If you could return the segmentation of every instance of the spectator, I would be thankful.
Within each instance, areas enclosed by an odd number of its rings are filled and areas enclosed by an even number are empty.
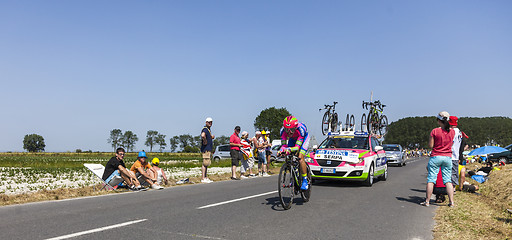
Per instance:
[[[160,162],[158,158],[153,158],[150,170],[150,174],[151,178],[156,179],[156,183],[160,185],[163,183],[166,185],[168,184],[168,180],[165,173],[162,169],[158,167]]]
[[[462,137],[462,133],[458,127],[458,118],[455,116],[450,116],[449,119],[449,124],[451,128],[454,132],[454,135],[452,147],[452,163],[451,178],[451,182],[455,185],[459,185],[459,157],[460,151],[459,151],[461,146],[463,135]]]
[[[420,205],[429,206],[430,199],[433,192],[434,184],[436,181],[439,170],[441,167],[443,183],[445,184],[449,200],[449,206],[454,207],[453,192],[453,186],[451,180],[451,173],[452,163],[451,159],[452,155],[452,148],[454,136],[454,132],[451,128],[448,122],[449,117],[450,117],[448,112],[443,111],[438,114],[437,118],[437,122],[440,127],[432,130],[429,139],[429,146],[432,150],[427,168],[428,172],[425,203],[424,201]]]
[[[266,177],[270,176],[267,172],[267,167],[266,148],[268,144],[268,143],[265,139],[260,131],[256,131],[256,140],[257,144],[256,146],[258,150],[258,168],[259,176],[262,176]]]
[[[201,141],[202,164],[201,168],[202,174],[201,182],[204,183],[209,183],[214,182],[208,178],[207,174],[207,170],[208,168],[211,164],[211,153],[213,149],[213,140],[215,137],[211,132],[212,120],[213,122],[212,118],[208,117],[206,120],[205,126],[203,128],[201,132],[201,136],[202,142]]]
[[[107,163],[102,177],[103,180],[108,183],[114,176],[121,176],[124,180],[128,186],[129,190],[139,190],[143,189],[136,177],[132,172],[127,170],[123,159],[125,155],[125,150],[122,148],[117,148],[116,152],[116,156],[111,158]]]
[[[254,163],[254,158],[252,154],[252,148],[251,144],[252,142],[248,139],[249,135],[248,132],[244,131],[243,133],[242,131],[241,145],[242,143],[241,151],[243,154],[243,158],[241,168],[240,170],[241,174],[240,178],[248,178],[245,175],[246,172],[249,171],[249,177],[253,177],[255,176],[252,171],[252,170]]]
[[[146,182],[150,185],[152,189],[163,189],[163,187],[159,186],[156,182],[156,177],[150,175],[148,172],[151,167],[147,161],[146,162],[147,158],[145,151],[141,151],[138,155],[137,160],[132,166],[130,170],[139,178],[143,180],[141,183],[142,185],[145,181]]]
[[[242,153],[240,151],[240,147],[242,147],[241,140],[239,136],[241,130],[240,126],[236,126],[234,130],[234,132],[230,137],[230,152],[232,167],[232,174],[231,179],[234,180],[240,180],[240,178],[237,178],[236,171],[236,169],[239,165],[240,160],[243,159]]]
[[[263,138],[264,136],[266,143],[267,141],[267,147],[265,148],[265,152],[267,165],[266,167],[267,173],[270,173],[270,171],[268,167],[268,164],[271,164],[271,154],[272,154],[271,150],[271,146],[270,131],[267,131],[263,130],[262,132]]]

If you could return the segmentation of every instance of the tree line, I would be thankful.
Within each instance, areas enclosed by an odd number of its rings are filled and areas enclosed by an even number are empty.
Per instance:
[[[482,118],[470,117],[460,117],[458,123],[458,127],[469,136],[468,141],[468,145],[497,145],[504,146],[512,144],[512,119],[507,117],[486,117]],[[388,143],[399,144],[408,148],[428,148],[428,139],[432,129],[438,127],[437,121],[435,117],[407,117],[391,123],[388,127],[388,132],[383,143]]]
[[[194,136],[187,134],[180,135],[169,138],[169,144],[167,143],[165,134],[162,134],[155,130],[148,130],[146,134],[144,145],[148,147],[151,153],[155,147],[161,152],[168,147],[171,152],[181,151],[182,152],[199,152],[201,144],[200,135]],[[291,115],[289,111],[285,108],[270,107],[261,111],[254,121],[254,128],[260,131],[264,130],[270,133],[271,139],[280,139],[279,135],[283,119],[287,116]],[[133,151],[137,142],[139,141],[138,135],[129,130],[124,132],[120,129],[114,129],[110,131],[110,135],[107,142],[113,147],[114,151],[119,147],[123,147],[128,151]],[[45,145],[43,136],[35,134],[27,134],[23,141],[24,149],[30,152],[39,152],[44,151]],[[229,137],[224,136],[217,136],[213,141],[213,147],[229,143]],[[83,152],[77,148],[76,152]]]

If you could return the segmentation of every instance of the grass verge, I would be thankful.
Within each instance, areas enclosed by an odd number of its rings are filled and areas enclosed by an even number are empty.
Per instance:
[[[512,239],[512,215],[506,209],[512,209],[512,165],[508,164],[499,171],[493,171],[490,176],[489,180],[482,184],[479,184],[480,190],[480,195],[476,194],[458,191],[455,196],[455,202],[456,206],[452,209],[443,205],[437,209],[435,220],[437,225],[434,228],[434,239],[472,239]],[[471,179],[471,184],[478,184]],[[476,166],[470,169],[476,168]]]
[[[77,188],[62,188],[51,190],[43,190],[31,193],[27,193],[11,195],[5,194],[0,194],[0,206],[29,203],[32,202],[69,199],[73,198],[111,194],[129,191],[125,189],[121,189],[117,191],[105,190],[99,191],[102,187],[100,183],[99,185]],[[199,183],[201,183],[201,176],[194,176],[189,178],[190,183],[181,185],[175,183],[181,179],[169,179],[169,183],[163,187],[174,187]],[[230,180],[231,174],[229,173],[222,174],[212,174],[207,177],[214,181],[219,181]],[[269,166],[269,174],[278,174],[279,172],[280,164],[273,166]],[[257,172],[257,166],[253,171]],[[219,165],[225,165],[223,163]]]

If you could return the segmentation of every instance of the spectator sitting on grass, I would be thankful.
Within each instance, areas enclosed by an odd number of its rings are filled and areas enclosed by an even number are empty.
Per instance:
[[[165,173],[162,169],[158,167],[159,163],[159,159],[157,158],[153,158],[152,162],[152,166],[150,169],[151,171],[149,172],[151,176],[152,180],[156,178],[156,183],[160,185],[163,183],[166,185],[168,184],[168,180]]]
[[[116,152],[116,156],[111,158],[107,163],[102,177],[103,180],[108,183],[113,177],[117,176],[121,176],[124,180],[128,186],[129,190],[138,190],[142,189],[142,188],[134,173],[127,170],[123,159],[125,155],[125,150],[122,148],[117,148]]]
[[[163,187],[159,186],[156,182],[156,177],[152,177],[148,172],[151,167],[146,160],[147,158],[146,154],[144,151],[140,151],[142,152],[139,152],[137,161],[133,164],[130,170],[139,178],[139,176],[143,185],[145,181],[146,182],[150,185],[152,189],[163,189]]]

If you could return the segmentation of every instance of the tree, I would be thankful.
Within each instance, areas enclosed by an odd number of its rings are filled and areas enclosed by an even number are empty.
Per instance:
[[[148,130],[147,132],[145,145],[149,147],[150,147],[150,152],[152,152],[153,145],[157,144],[156,143],[156,138],[158,134],[158,132],[153,130]]]
[[[280,108],[278,109],[274,107],[270,107],[261,111],[259,115],[255,118],[254,125],[255,129],[259,130],[263,130],[267,131],[270,130],[270,139],[280,139],[279,133],[283,122],[284,118],[291,115],[286,108]]]
[[[139,140],[136,134],[135,134],[131,131],[126,131],[123,136],[122,139],[122,146],[126,148],[127,151],[133,151],[133,149],[135,145],[135,143]]]
[[[119,146],[121,145],[123,136],[122,131],[119,129],[114,129],[110,131],[110,136],[108,140],[108,143],[110,143],[115,151],[118,147]]]
[[[178,140],[178,136],[173,136],[170,140],[170,148],[171,152],[175,152],[178,146],[179,142]]]
[[[160,134],[158,134],[155,139],[155,143],[160,146],[159,147],[160,152],[164,151],[163,150],[167,145],[166,141],[165,140],[166,135]]]
[[[44,139],[42,136],[35,134],[26,134],[23,141],[23,148],[29,152],[40,152],[44,151],[45,146]]]
[[[183,151],[186,152],[196,152],[195,149],[199,149],[201,139],[199,135],[193,137],[192,135],[188,134],[184,134],[177,136],[173,136],[170,140],[170,146],[171,152],[175,152],[178,147]]]
[[[482,145],[498,144],[504,146],[512,143],[512,119],[507,117],[487,117],[483,118],[461,117],[458,122],[458,127],[469,136],[468,145]],[[427,148],[429,135],[433,128],[438,127],[437,122],[435,117],[406,117],[388,125],[388,132],[385,138],[385,143],[391,143],[400,144],[405,147],[410,148]]]
[[[229,144],[229,137],[223,135],[223,136],[218,137],[217,135],[213,141],[213,150],[217,149],[216,148],[216,146],[222,145]]]

